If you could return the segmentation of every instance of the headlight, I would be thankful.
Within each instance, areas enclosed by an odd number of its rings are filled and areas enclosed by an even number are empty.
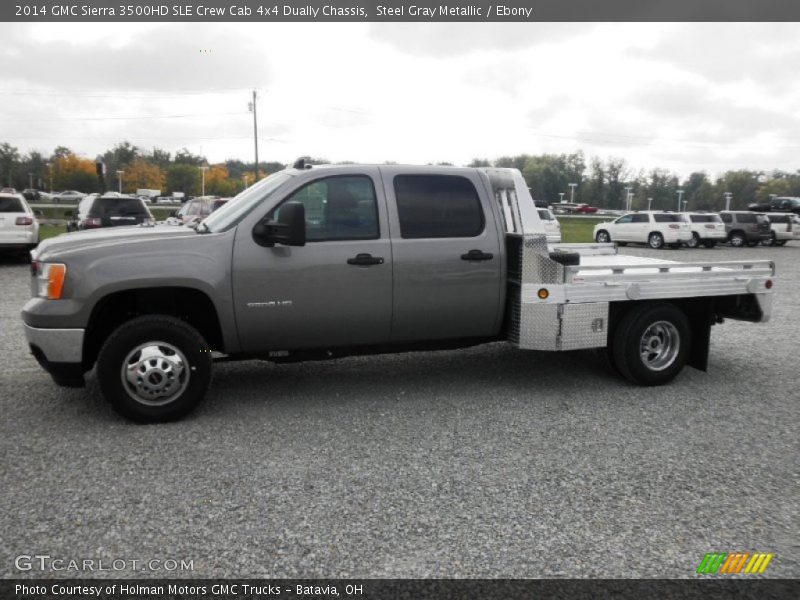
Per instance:
[[[37,263],[36,271],[37,285],[37,295],[42,298],[56,300],[61,298],[62,291],[66,273],[66,265],[58,263]]]

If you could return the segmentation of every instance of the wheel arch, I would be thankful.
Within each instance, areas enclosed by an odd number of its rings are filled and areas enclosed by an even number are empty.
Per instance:
[[[91,369],[104,342],[113,331],[122,324],[136,317],[149,314],[161,314],[176,317],[186,322],[198,330],[212,350],[225,351],[225,341],[218,312],[216,307],[208,294],[196,288],[181,286],[135,288],[115,291],[102,297],[93,307],[86,329],[83,352],[83,366],[85,370]]]

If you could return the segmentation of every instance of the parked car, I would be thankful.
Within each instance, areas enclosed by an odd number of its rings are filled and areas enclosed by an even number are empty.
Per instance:
[[[33,255],[31,297],[22,310],[23,327],[32,354],[60,385],[83,386],[84,373],[95,367],[101,393],[120,414],[137,421],[162,421],[183,417],[201,401],[211,381],[215,350],[225,354],[227,360],[258,358],[287,362],[397,351],[447,349],[504,340],[520,350],[555,351],[607,348],[619,374],[643,386],[667,384],[687,365],[706,371],[712,324],[727,319],[767,321],[771,314],[774,263],[753,260],[695,265],[643,257],[617,256],[613,248],[550,246],[522,175],[518,170],[388,165],[334,165],[309,169],[300,160],[297,167],[264,178],[204,220],[195,231],[184,227],[120,228],[58,236],[45,241]],[[672,394],[679,399],[691,394],[690,384]],[[526,382],[519,386],[519,394],[532,394]],[[531,369],[541,355],[530,355]],[[504,207],[516,218],[504,218]]]
[[[176,225],[188,225],[199,222],[226,203],[229,199],[226,198],[222,199],[214,197],[198,197],[186,202],[165,221],[167,224]]]
[[[66,191],[59,192],[52,195],[51,200],[54,203],[69,203],[74,204],[80,201],[86,195],[81,192],[73,190],[64,190]]]
[[[41,193],[39,190],[32,188],[28,188],[23,190],[22,194],[25,199],[30,202],[36,202],[40,201],[41,197]]]
[[[143,224],[154,224],[155,220],[144,202],[139,198],[131,196],[120,195],[115,193],[115,195],[109,194],[85,197],[79,204],[76,211],[71,214],[67,226],[67,232],[89,229]]]
[[[800,216],[794,213],[767,213],[767,219],[769,220],[772,236],[767,240],[762,240],[761,243],[768,246],[774,245],[781,246],[785,245],[787,241],[800,240]]]
[[[548,243],[560,243],[562,238],[561,235],[560,224],[551,210],[544,208],[539,208],[537,209],[540,219],[543,221]]]
[[[727,241],[727,234],[725,226],[720,216],[714,213],[691,212],[693,213],[684,213],[688,219],[692,233],[692,238],[686,245],[691,248],[697,247],[701,244],[707,248],[711,248],[715,247],[717,243],[722,243]]]
[[[765,214],[748,211],[720,211],[720,215],[725,226],[727,234],[727,239],[731,246],[738,247],[747,246],[755,246],[764,241],[772,238],[772,231],[770,227],[770,222]]]
[[[654,249],[662,248],[666,245],[677,249],[681,244],[690,242],[692,238],[692,233],[687,219],[684,214],[655,211],[641,211],[626,214],[611,222],[598,223],[594,228],[594,238],[598,243],[617,242],[623,245],[630,243],[639,243],[646,244]]]
[[[17,190],[15,188],[11,187],[2,187],[4,188],[0,188],[0,193],[5,194],[16,194]]]
[[[39,239],[39,224],[35,214],[31,209],[22,195],[18,194],[0,192],[0,249],[4,252],[25,253],[38,245]]]
[[[756,212],[792,212],[800,215],[800,198],[794,197],[780,197],[771,198],[765,202],[751,204],[748,206],[748,210]]]

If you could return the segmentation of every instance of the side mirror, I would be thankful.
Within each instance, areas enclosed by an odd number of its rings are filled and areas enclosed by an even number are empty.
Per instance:
[[[291,201],[281,205],[278,212],[278,221],[264,219],[253,228],[253,238],[256,243],[265,247],[273,247],[276,243],[288,246],[304,246],[306,241],[305,218],[305,209],[303,203]]]
[[[69,217],[75,216],[74,215],[74,211],[70,210],[64,212],[64,216]]]

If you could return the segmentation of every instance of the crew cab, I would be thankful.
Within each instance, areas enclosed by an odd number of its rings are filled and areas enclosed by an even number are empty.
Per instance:
[[[693,236],[686,217],[680,213],[672,213],[660,211],[641,211],[626,214],[613,221],[598,223],[594,228],[594,238],[598,243],[620,242],[621,244],[634,243],[646,244],[653,249],[660,249],[667,245],[676,249],[683,243],[689,243]]]
[[[191,411],[206,394],[215,360],[256,359],[286,362],[400,351],[450,349],[503,340],[522,350],[553,351],[602,349],[622,376],[642,386],[669,383],[687,365],[706,370],[712,325],[728,318],[758,322],[770,317],[774,269],[770,260],[688,263],[619,255],[614,244],[550,244],[522,174],[515,169],[362,165],[306,166],[302,161],[255,184],[203,220],[197,228],[160,226],[105,229],[66,234],[43,242],[33,255],[30,299],[21,312],[31,353],[60,385],[81,386],[86,372],[94,367],[103,396],[124,416],[141,422],[175,419]]]

